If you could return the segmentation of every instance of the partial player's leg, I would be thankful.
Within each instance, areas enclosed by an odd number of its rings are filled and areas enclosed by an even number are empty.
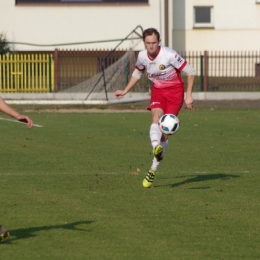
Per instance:
[[[150,136],[151,144],[153,148],[153,152],[154,156],[157,160],[157,161],[161,161],[162,160],[163,148],[160,143],[161,143],[161,139],[167,138],[160,130],[158,124],[159,120],[164,113],[164,110],[161,108],[154,108],[151,110],[152,114],[152,124],[150,128]]]
[[[159,164],[163,157],[163,147],[161,144],[162,135],[163,135],[159,128],[158,123],[160,118],[164,113],[163,107],[161,108],[163,102],[156,99],[158,101],[152,101],[152,97],[151,99],[151,103],[149,108],[147,109],[150,109],[152,113],[152,123],[150,129],[150,136],[151,144],[153,148],[153,155],[154,155],[152,167],[151,168],[148,172],[144,180],[143,181],[143,187],[147,188],[151,187],[152,183],[154,179],[155,173]]]
[[[164,141],[162,141],[160,142],[160,146],[161,146],[163,151],[160,156],[160,160],[154,156],[154,159],[153,157],[152,163],[151,170],[156,171],[157,171],[157,169],[160,163],[163,158],[168,146],[168,140]]]

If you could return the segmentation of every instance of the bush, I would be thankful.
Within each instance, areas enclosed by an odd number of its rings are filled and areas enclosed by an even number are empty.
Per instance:
[[[8,43],[8,41],[6,37],[6,34],[4,33],[0,33],[0,54],[6,54],[10,52],[10,47]]]

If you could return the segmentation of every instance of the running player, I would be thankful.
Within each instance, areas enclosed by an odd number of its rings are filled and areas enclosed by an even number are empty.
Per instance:
[[[177,116],[183,104],[184,98],[184,85],[180,74],[182,70],[187,76],[187,86],[185,102],[188,109],[193,110],[193,103],[192,92],[194,80],[196,73],[193,67],[174,50],[170,48],[160,45],[160,34],[155,28],[148,28],[143,33],[143,41],[145,46],[145,50],[139,52],[135,69],[128,84],[124,90],[117,90],[114,95],[118,99],[129,92],[141,78],[145,70],[146,70],[148,77],[152,82],[150,104],[147,109],[151,111],[152,115],[152,123],[150,129],[150,138],[154,156],[151,167],[143,181],[143,186],[147,188],[151,187],[157,169],[163,157],[168,146],[168,137],[166,134],[162,134],[158,126],[158,121],[163,114],[170,113]]]
[[[0,97],[0,111],[5,114],[18,120],[19,121],[26,123],[28,128],[31,128],[33,125],[33,121],[27,116],[25,116],[20,114],[15,110],[11,107]],[[3,229],[1,225],[0,226],[0,242],[10,235],[10,233],[8,229]]]

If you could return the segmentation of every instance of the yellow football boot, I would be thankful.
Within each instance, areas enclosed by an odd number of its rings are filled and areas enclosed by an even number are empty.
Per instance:
[[[150,169],[147,174],[143,181],[143,183],[142,183],[144,188],[150,188],[154,179],[155,173],[154,171]]]
[[[163,158],[162,153],[163,155],[163,149],[162,145],[158,145],[153,149],[153,153],[155,157],[157,160],[157,161],[161,161]]]

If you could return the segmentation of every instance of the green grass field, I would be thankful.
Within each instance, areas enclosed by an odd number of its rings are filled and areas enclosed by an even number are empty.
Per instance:
[[[149,189],[143,189],[142,183],[152,159],[149,131],[151,116],[149,112],[121,113],[59,113],[35,112],[29,113],[35,123],[45,127],[28,129],[22,124],[0,120],[0,176],[1,180],[0,223],[11,231],[11,236],[0,243],[0,256],[4,259],[95,259],[127,260],[202,259],[260,259],[260,169],[260,107],[225,107],[219,108],[201,107],[192,111],[182,110],[179,116],[181,127],[176,135],[170,137],[169,147],[156,175],[153,187]]]

